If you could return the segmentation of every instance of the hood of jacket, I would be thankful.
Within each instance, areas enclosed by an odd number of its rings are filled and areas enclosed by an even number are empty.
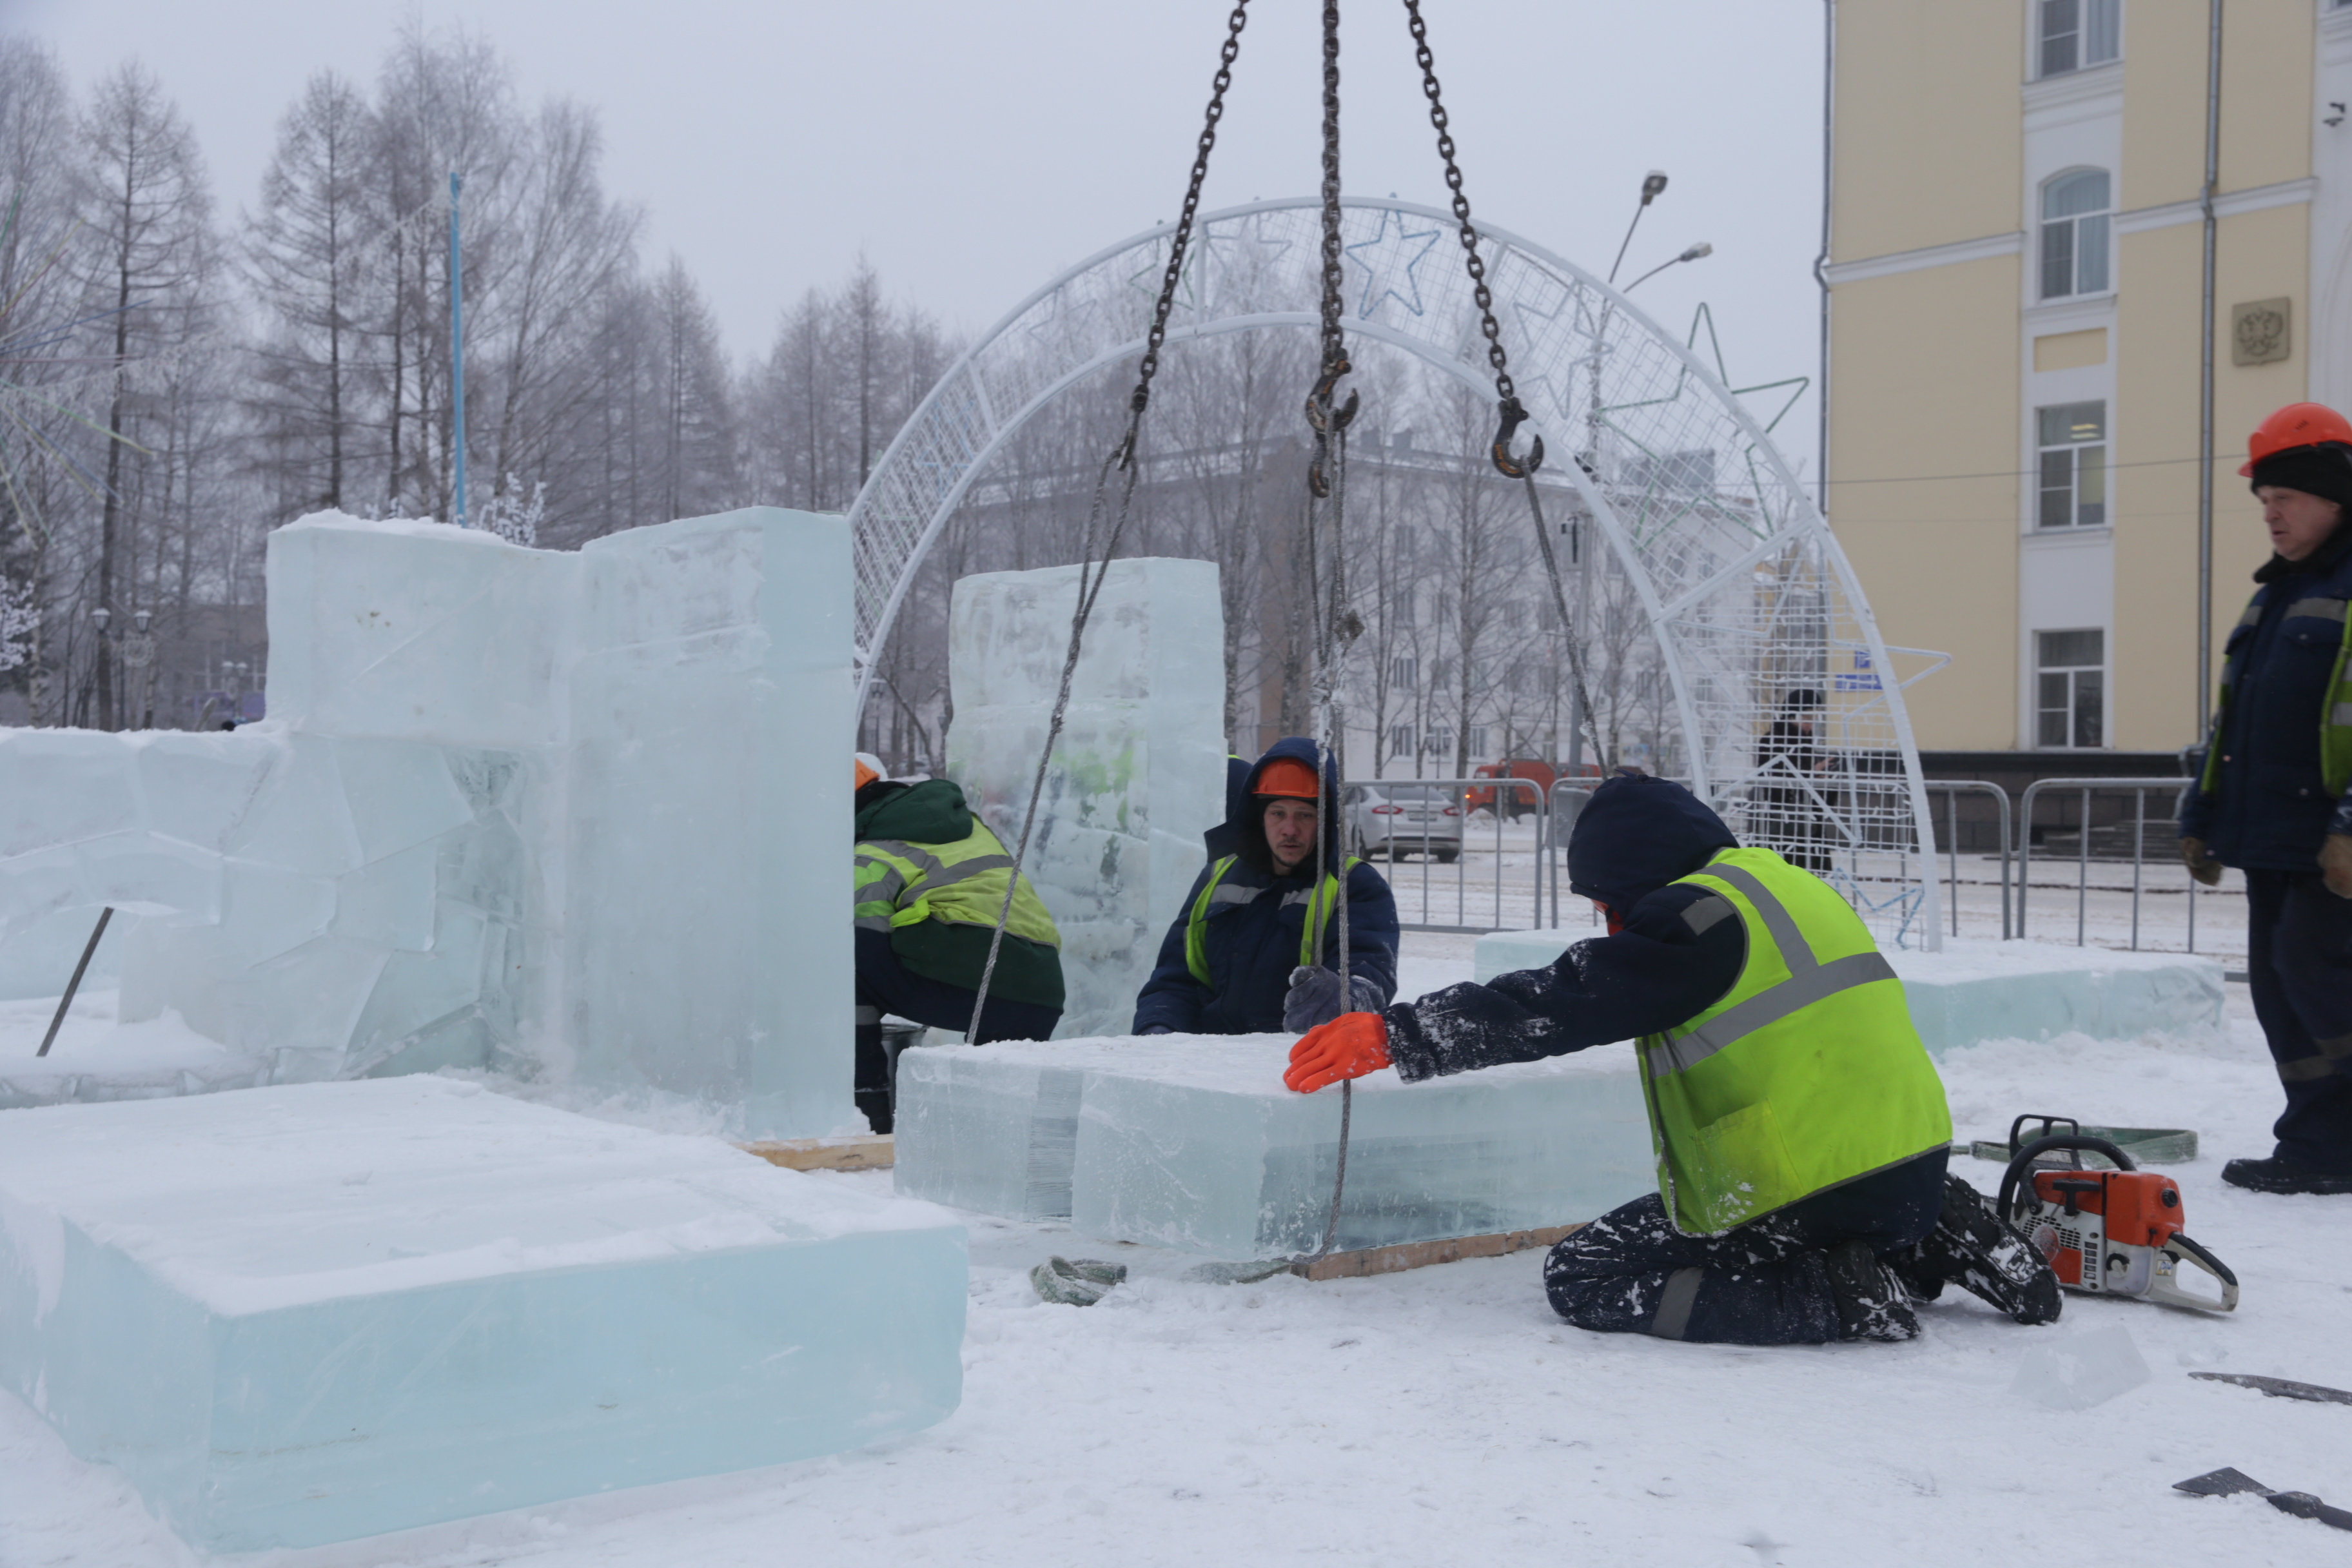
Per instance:
[[[1739,847],[1737,837],[1717,814],[1679,784],[1650,776],[1620,776],[1602,783],[1579,816],[1570,836],[1568,857],[1571,892],[1596,900],[1622,914],[1649,894],[1704,866],[1717,851]]]
[[[1322,830],[1327,868],[1336,875],[1342,864],[1342,825],[1334,780],[1322,775],[1318,743],[1309,738],[1293,736],[1278,740],[1248,769],[1237,795],[1229,789],[1229,827],[1233,850],[1244,862],[1263,872],[1273,875],[1274,860],[1264,832],[1263,804],[1254,795],[1258,778],[1270,763],[1287,757],[1318,771],[1321,796],[1318,818]],[[1311,867],[1302,867],[1300,870],[1311,874]]]
[[[912,784],[879,780],[858,791],[855,797],[856,841],[886,839],[921,844],[953,844],[970,836],[973,820],[960,786],[950,780],[936,779]]]

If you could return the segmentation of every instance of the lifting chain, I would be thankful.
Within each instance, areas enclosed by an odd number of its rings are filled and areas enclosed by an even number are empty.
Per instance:
[[[1528,479],[1542,464],[1545,451],[1539,436],[1523,460],[1509,451],[1517,428],[1528,416],[1516,394],[1486,280],[1485,265],[1478,252],[1478,234],[1473,223],[1445,110],[1418,0],[1404,0],[1426,97],[1459,233],[1490,363],[1496,374],[1500,425],[1490,453],[1496,468],[1507,478]]]
[[[1343,307],[1344,279],[1340,197],[1339,85],[1339,19],[1338,0],[1326,0],[1323,8],[1323,120],[1321,205],[1321,358],[1318,379],[1306,404],[1306,416],[1315,437],[1315,451],[1308,468],[1309,489],[1318,500],[1329,497],[1333,482],[1328,465],[1331,437],[1354,420],[1360,400],[1353,390],[1344,406],[1333,408],[1337,382],[1350,370],[1339,321]]]
[[[1228,19],[1228,35],[1223,46],[1186,193],[1173,235],[1135,389],[1130,396],[1130,422],[1116,455],[1120,468],[1131,465],[1140,418],[1148,405],[1170,316],[1188,252],[1205,178],[1246,18],[1246,0],[1236,0]]]

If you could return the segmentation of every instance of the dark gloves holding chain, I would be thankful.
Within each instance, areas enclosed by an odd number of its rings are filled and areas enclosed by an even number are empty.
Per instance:
[[[1344,993],[1339,974],[1321,966],[1297,966],[1292,972],[1282,1020],[1286,1032],[1302,1033],[1348,1012],[1378,1011],[1385,1003],[1374,984],[1363,976],[1350,976]]]

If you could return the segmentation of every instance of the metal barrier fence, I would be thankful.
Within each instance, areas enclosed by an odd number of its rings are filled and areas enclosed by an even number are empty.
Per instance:
[[[1945,903],[1950,935],[1960,935],[1958,797],[1963,793],[1981,792],[1990,795],[1997,804],[1997,837],[2000,858],[2000,928],[2003,941],[2012,936],[2011,898],[2011,807],[2007,791],[1987,781],[1926,780],[1924,784],[1930,796],[1942,794],[1945,818],[1942,846],[1947,865],[1946,880],[1948,894]]]
[[[2140,945],[2147,831],[2147,799],[2151,791],[2176,796],[2190,781],[2179,777],[2164,778],[2084,778],[2037,780],[2024,790],[2020,809],[2017,933],[2027,935],[2027,910],[2036,805],[2046,792],[2074,792],[2081,801],[2074,829],[2077,846],[2077,946],[2086,944],[2092,848],[2098,826],[2093,820],[2092,800],[2097,795],[2130,794],[2134,802],[2129,820],[2131,878],[2130,947],[2137,952]],[[2186,951],[2196,952],[2196,921],[2199,883],[2181,871],[2187,889]],[[2168,811],[2158,820],[2168,834],[2171,829],[2171,816]],[[2059,796],[2061,822],[2052,826],[2063,829],[2063,795]]]
[[[1515,909],[1524,897],[1530,926],[1542,926],[1544,874],[1550,818],[1542,785],[1534,780],[1509,778],[1376,778],[1342,781],[1342,808],[1348,817],[1346,840],[1349,852],[1366,859],[1384,853],[1391,863],[1390,883],[1398,901],[1401,929],[1411,931],[1479,933],[1505,928],[1506,897]],[[1475,889],[1481,905],[1491,900],[1492,923],[1469,923],[1474,879],[1468,852],[1474,829],[1468,799],[1474,793],[1486,795],[1492,820],[1492,886]],[[1524,891],[1507,886],[1517,879],[1507,859],[1507,820],[1520,815],[1502,808],[1524,800],[1535,842],[1528,847]],[[1410,817],[1412,805],[1426,805],[1442,796],[1452,831],[1444,831],[1425,815],[1417,822],[1389,823],[1386,816]],[[1444,903],[1444,875],[1433,876],[1433,865],[1451,866],[1453,922],[1447,923],[1431,918]],[[1403,854],[1420,857],[1418,886],[1397,874]],[[1418,912],[1420,921],[1405,920],[1408,912]]]
[[[1347,783],[1350,848],[1358,854],[1388,848],[1402,930],[1472,933],[1516,928],[1521,909],[1532,927],[1559,927],[1577,900],[1566,894],[1565,849],[1578,816],[1598,784],[1591,779],[1561,779],[1546,789],[1531,779],[1360,779]],[[1936,828],[1947,935],[1962,935],[1962,888],[1983,887],[1999,900],[1999,930],[2003,940],[2029,935],[2028,907],[2036,837],[2074,840],[2077,945],[2088,945],[2093,895],[2129,893],[2128,943],[2137,952],[2147,935],[2146,898],[2170,889],[2150,885],[2147,852],[2153,840],[2162,864],[2169,866],[2170,801],[2188,781],[2179,778],[2066,778],[2037,781],[2015,803],[2002,787],[1983,780],[1925,780]],[[1384,836],[1384,844],[1367,843],[1358,831],[1367,805],[1360,791],[1444,799],[1454,830],[1438,829],[1426,819]],[[2089,871],[2093,861],[2130,863],[2129,884],[2095,885]],[[2199,887],[2184,872],[2187,950],[2196,952]],[[1964,878],[1963,858],[1984,856],[1988,878]],[[1491,824],[1472,821],[1474,794],[1491,805]],[[1963,818],[1963,799],[1989,795],[1992,806]],[[2153,832],[2147,812],[2151,796],[2158,799],[2160,822]],[[1407,875],[1404,856],[1420,858],[1419,878]],[[1898,849],[1907,857],[1916,847],[1858,846],[1857,849]],[[2110,797],[2119,804],[2103,814],[2094,805]],[[1963,842],[1973,836],[1978,846],[1964,852]]]

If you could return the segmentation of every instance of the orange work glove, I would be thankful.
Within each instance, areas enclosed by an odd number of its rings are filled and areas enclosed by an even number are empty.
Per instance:
[[[1385,1021],[1378,1013],[1349,1013],[1308,1031],[1294,1047],[1284,1079],[1286,1087],[1300,1093],[1312,1093],[1334,1082],[1359,1078],[1391,1066]]]

